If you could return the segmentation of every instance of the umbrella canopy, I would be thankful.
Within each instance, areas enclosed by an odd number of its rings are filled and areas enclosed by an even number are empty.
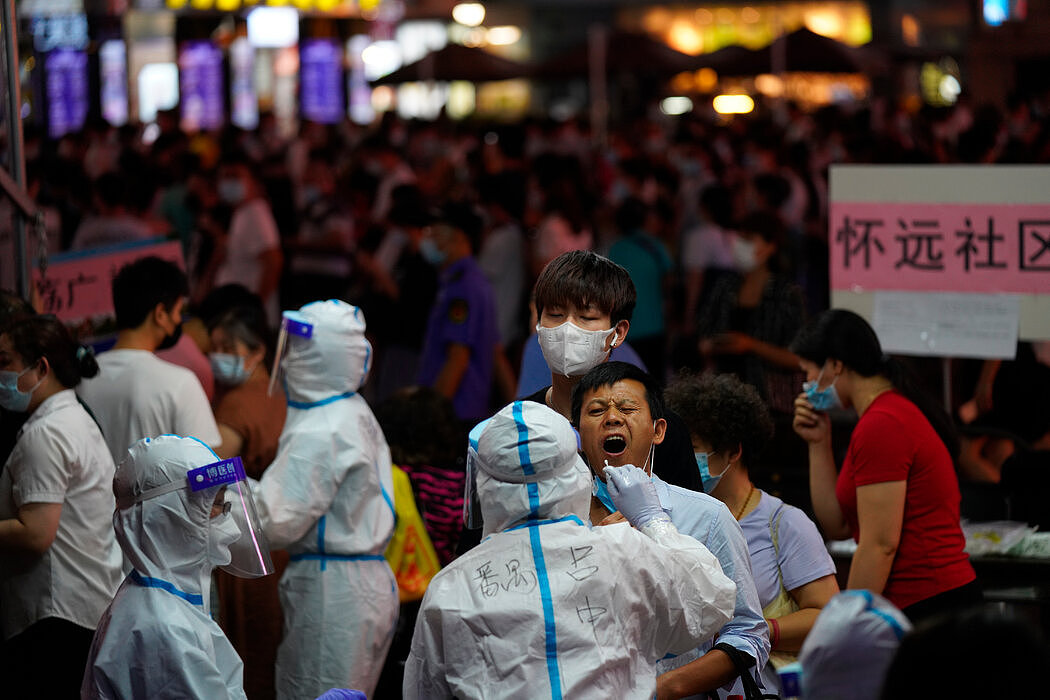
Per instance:
[[[861,60],[857,50],[833,39],[823,36],[804,27],[778,38],[771,44],[758,50],[751,50],[740,47],[729,47],[694,59],[692,68],[711,67],[723,75],[753,75],[775,72],[774,57],[781,51],[783,56],[782,70],[790,72],[856,73],[862,70]]]
[[[527,77],[530,71],[528,66],[495,55],[479,48],[472,48],[456,44],[449,44],[445,47],[372,82],[377,85],[390,84],[417,81],[461,81],[480,82],[497,81]]]
[[[672,49],[663,43],[644,34],[627,32],[611,32],[608,37],[606,51],[606,72],[610,74],[630,73],[636,75],[668,77],[691,68],[697,59]],[[536,77],[552,79],[562,79],[588,76],[589,66],[589,47],[586,42],[539,64],[535,72]]]

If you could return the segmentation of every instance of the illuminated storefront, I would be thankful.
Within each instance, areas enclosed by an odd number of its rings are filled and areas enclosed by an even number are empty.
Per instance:
[[[637,27],[682,53],[700,57],[733,46],[755,49],[769,47],[775,40],[804,28],[818,35],[836,40],[849,47],[859,47],[872,39],[872,24],[867,2],[845,0],[838,2],[792,2],[717,6],[655,5],[625,8],[618,17],[621,27]],[[856,69],[823,72],[791,70],[782,55],[783,69],[777,71],[776,56],[764,72],[747,75],[747,71],[726,71],[725,75],[708,68],[678,75],[670,83],[671,92],[685,94],[721,92],[730,95],[764,95],[768,97],[784,97],[805,105],[813,106],[838,101],[862,99],[869,95],[869,80]]]

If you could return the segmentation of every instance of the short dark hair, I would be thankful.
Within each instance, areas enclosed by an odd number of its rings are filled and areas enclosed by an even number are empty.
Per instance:
[[[260,303],[240,305],[228,309],[207,321],[207,326],[209,333],[219,328],[231,337],[242,342],[252,351],[263,348],[265,357],[264,362],[268,363],[272,360],[273,340],[264,305]]]
[[[11,341],[14,350],[26,365],[34,363],[45,357],[59,382],[66,388],[73,388],[80,384],[82,378],[96,376],[100,371],[93,352],[77,343],[62,322],[52,315],[40,315],[24,318],[14,322],[4,331]]]
[[[608,313],[613,324],[630,319],[636,303],[636,290],[627,270],[609,259],[590,251],[580,250],[565,253],[551,260],[540,274],[535,284],[534,293],[537,314],[542,315],[543,309],[549,306],[572,304],[582,308],[592,303],[604,313]]]
[[[714,451],[734,450],[739,444],[742,449],[741,461],[747,467],[760,455],[774,432],[774,426],[768,409],[756,389],[730,374],[709,375],[683,374],[665,390],[665,398],[669,408],[683,418],[691,434],[710,444]]]
[[[482,203],[498,205],[513,219],[521,221],[526,205],[526,187],[524,175],[513,171],[504,171],[479,179],[478,188],[479,199]]]
[[[149,256],[137,260],[122,267],[112,281],[112,293],[117,330],[134,329],[141,326],[159,302],[167,309],[172,309],[177,301],[188,294],[188,285],[186,275],[175,263],[153,256]]]
[[[95,193],[100,201],[108,207],[124,206],[128,204],[130,184],[123,175],[113,172],[108,172],[99,176],[93,183]]]
[[[23,298],[14,292],[7,290],[0,290],[0,330],[9,325],[23,318],[34,316],[36,313],[32,306]]]
[[[471,204],[464,202],[448,202],[432,212],[433,223],[444,223],[463,233],[468,240],[472,253],[476,255],[480,249],[483,223],[480,216]]]
[[[768,243],[775,243],[779,248],[783,247],[784,237],[784,225],[776,215],[762,211],[755,211],[738,220],[735,225],[736,230],[743,233],[752,233],[758,236]]]
[[[195,308],[195,314],[206,326],[210,326],[221,316],[231,309],[246,306],[262,306],[263,303],[258,295],[239,283],[229,283],[217,287],[207,294]]]
[[[641,199],[633,196],[627,198],[620,204],[615,213],[615,221],[617,229],[623,234],[628,235],[634,233],[644,227],[651,208]]]
[[[585,374],[572,391],[571,410],[574,425],[579,426],[583,400],[587,391],[609,386],[624,380],[634,380],[643,385],[651,416],[654,421],[665,418],[666,412],[664,402],[657,382],[646,372],[634,365],[618,361],[608,361],[600,364]]]

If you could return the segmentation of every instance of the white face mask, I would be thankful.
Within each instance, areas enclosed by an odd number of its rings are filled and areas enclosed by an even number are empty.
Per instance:
[[[208,555],[209,561],[215,566],[225,566],[231,563],[232,557],[230,546],[241,538],[240,528],[232,516],[227,513],[213,518],[209,522]]]
[[[566,376],[582,376],[606,359],[611,349],[617,342],[614,337],[611,347],[606,350],[606,341],[617,332],[615,328],[592,331],[582,329],[567,320],[556,328],[547,328],[537,325],[536,329],[542,352],[552,372]]]
[[[741,273],[746,274],[758,267],[758,262],[756,257],[755,242],[738,235],[734,235],[731,239],[731,250],[735,268]]]

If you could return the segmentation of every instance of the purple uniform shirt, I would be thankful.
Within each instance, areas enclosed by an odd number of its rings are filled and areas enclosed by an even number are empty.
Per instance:
[[[472,257],[467,257],[453,263],[441,273],[440,287],[429,317],[417,380],[420,384],[432,386],[446,360],[449,344],[458,343],[470,348],[469,364],[453,400],[454,409],[461,420],[478,420],[490,416],[489,404],[495,349],[499,339],[495,301],[491,286]]]

